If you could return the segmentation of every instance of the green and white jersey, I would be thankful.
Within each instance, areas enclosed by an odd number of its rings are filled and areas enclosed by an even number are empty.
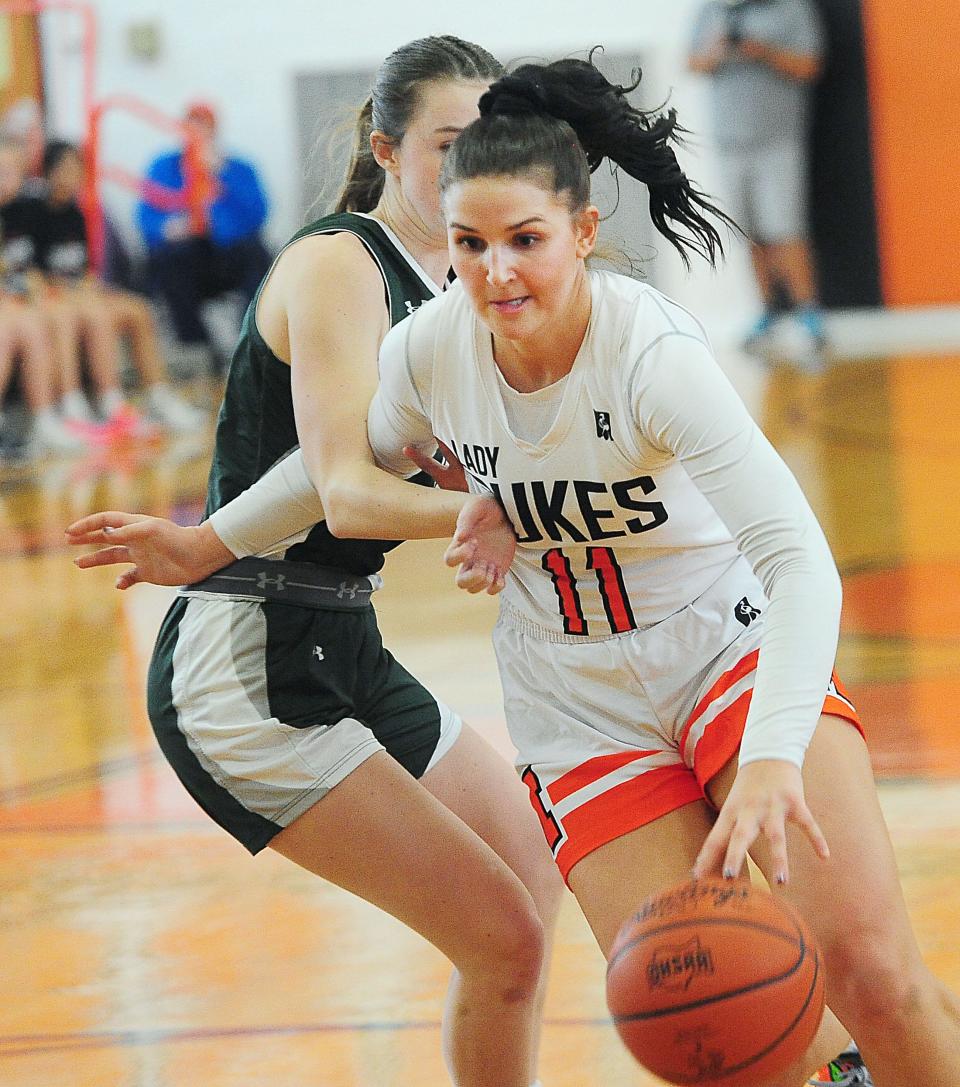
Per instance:
[[[213,459],[209,479],[205,518],[241,493],[299,444],[293,409],[290,368],[269,349],[256,324],[256,310],[262,288],[261,283],[243,319],[240,338],[233,357],[218,421]],[[440,291],[388,227],[366,214],[340,213],[323,217],[294,234],[287,246],[307,236],[350,232],[360,239],[380,270],[392,326],[397,324]],[[312,528],[301,541],[286,549],[285,559],[313,562],[360,575],[376,573],[383,565],[384,553],[397,545],[393,542],[333,538],[323,521]]]

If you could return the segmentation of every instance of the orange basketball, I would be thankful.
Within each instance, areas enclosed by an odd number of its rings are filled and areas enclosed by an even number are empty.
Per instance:
[[[825,1003],[821,952],[805,924],[788,904],[744,880],[707,879],[675,885],[649,898],[622,927],[613,946],[607,972],[607,1003],[619,1033],[633,1056],[650,1071],[673,1084],[707,1087],[754,1087],[776,1077],[802,1055],[817,1031]]]

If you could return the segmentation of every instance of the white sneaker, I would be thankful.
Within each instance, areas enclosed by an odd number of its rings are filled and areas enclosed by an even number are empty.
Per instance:
[[[78,435],[73,432],[63,420],[51,412],[43,412],[34,417],[26,444],[34,455],[44,452],[74,454],[82,452],[86,449],[86,443]]]
[[[826,367],[826,341],[822,334],[817,334],[793,315],[782,317],[776,324],[770,338],[769,350],[775,357],[808,373],[819,373]]]
[[[873,1087],[874,1082],[857,1049],[852,1047],[830,1062],[813,1078],[808,1081],[809,1087]]]
[[[182,433],[202,429],[207,421],[207,413],[190,404],[166,385],[156,385],[147,390],[144,405],[148,418],[170,430]]]
[[[59,414],[66,423],[95,424],[96,420],[88,399],[78,390],[72,390],[62,397],[59,404]]]

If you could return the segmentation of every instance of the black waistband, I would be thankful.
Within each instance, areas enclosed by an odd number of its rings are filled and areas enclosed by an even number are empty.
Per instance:
[[[184,595],[215,593],[239,599],[278,602],[303,607],[338,610],[356,609],[370,606],[372,593],[382,584],[379,575],[362,576],[312,564],[250,557],[238,560],[202,581],[182,587],[180,593]]]

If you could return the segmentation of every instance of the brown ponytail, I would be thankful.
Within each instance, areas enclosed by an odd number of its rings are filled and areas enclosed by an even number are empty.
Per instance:
[[[338,212],[370,212],[379,201],[384,185],[384,174],[373,155],[370,143],[370,135],[372,131],[373,99],[371,94],[362,106],[356,122],[349,166],[346,179],[337,199],[334,210]]]
[[[371,95],[363,105],[356,124],[350,164],[346,180],[336,202],[335,211],[369,212],[377,205],[383,190],[385,175],[373,156],[370,144],[370,132],[377,131],[400,143],[419,105],[421,88],[428,84],[449,80],[488,82],[502,74],[502,65],[489,53],[477,45],[450,35],[441,35],[419,39],[402,46],[387,57],[380,67]]]

